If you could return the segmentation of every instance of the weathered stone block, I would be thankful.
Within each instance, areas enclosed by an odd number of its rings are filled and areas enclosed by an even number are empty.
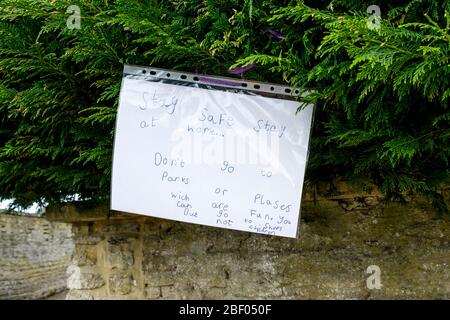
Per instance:
[[[67,282],[67,287],[70,289],[92,289],[99,288],[105,285],[105,282],[102,277],[94,268],[73,266],[73,265],[68,267],[67,272],[69,275]]]
[[[85,290],[70,290],[66,296],[65,300],[94,300],[94,298],[90,292]]]
[[[95,245],[99,243],[103,240],[104,237],[103,236],[99,234],[94,234],[96,235],[79,235],[75,236],[74,240],[75,244],[80,245]]]
[[[96,264],[97,260],[97,247],[94,245],[83,245],[79,244],[75,249],[72,260],[72,264],[79,266],[91,266]]]
[[[110,223],[99,226],[98,230],[97,231],[101,233],[108,233],[119,234],[123,233],[130,234],[138,233],[140,229],[140,224],[135,222],[129,223],[117,223],[115,224],[110,222]]]
[[[146,284],[144,292],[145,299],[158,299],[161,297],[162,297],[161,287],[157,286],[147,286]]]
[[[169,285],[171,286],[162,286],[160,287],[161,293],[161,299],[180,299],[173,285]],[[181,292],[179,292],[179,294],[184,294]]]
[[[163,271],[159,272],[147,273],[144,276],[144,280],[146,285],[153,286],[166,286],[173,285],[176,281],[176,277],[174,273],[172,272]]]
[[[123,273],[121,274],[117,274],[110,276],[109,280],[108,281],[110,293],[113,295],[126,295],[130,293],[132,289],[133,280],[131,275],[127,273]]]
[[[128,244],[122,244],[114,245],[108,244],[107,249],[108,264],[111,269],[118,269],[122,270],[124,269],[128,269],[132,267],[134,263],[133,249],[131,245],[127,243]]]

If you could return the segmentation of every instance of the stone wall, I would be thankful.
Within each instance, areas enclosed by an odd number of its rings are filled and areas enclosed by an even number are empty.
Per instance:
[[[72,239],[71,224],[56,222],[49,222],[41,218],[12,215],[0,214],[0,299],[38,299],[43,298],[66,289],[66,281],[67,277],[66,270],[71,258],[74,245]]]
[[[439,218],[427,204],[413,198],[405,205],[395,204],[385,205],[378,193],[357,192],[343,188],[330,196],[316,190],[305,195],[302,205],[301,234],[299,239],[281,238],[117,213],[110,216],[106,207],[98,207],[94,210],[83,210],[70,206],[47,209],[48,218],[73,221],[76,246],[69,272],[68,286],[70,290],[69,299],[300,299],[450,299],[450,219],[445,216]],[[381,289],[368,289],[366,269],[373,264],[381,269]]]

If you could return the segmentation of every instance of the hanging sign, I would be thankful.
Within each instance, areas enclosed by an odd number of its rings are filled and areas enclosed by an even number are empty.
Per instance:
[[[126,212],[217,227],[278,236],[297,237],[301,198],[314,107],[310,105],[297,112],[300,103],[293,99],[294,92],[289,87],[220,77],[212,77],[145,67],[125,66],[116,125],[113,164],[111,209]]]

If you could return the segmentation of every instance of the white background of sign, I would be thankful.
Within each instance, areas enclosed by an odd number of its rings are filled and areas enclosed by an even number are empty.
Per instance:
[[[115,210],[218,227],[296,238],[298,225],[301,197],[312,117],[313,106],[309,106],[295,115],[299,103],[294,101],[156,82],[135,78],[123,78],[116,130],[113,167],[111,209]]]

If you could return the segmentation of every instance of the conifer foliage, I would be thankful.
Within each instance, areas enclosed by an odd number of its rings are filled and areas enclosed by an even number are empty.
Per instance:
[[[380,4],[381,16],[379,28],[369,28],[367,8],[374,3],[365,1],[207,0],[0,0],[0,198],[15,199],[15,204],[25,207],[35,202],[46,203],[69,201],[77,194],[82,200],[107,201],[109,194],[113,137],[123,64],[146,65],[210,74],[230,76],[228,69],[255,64],[244,76],[249,79],[291,84],[312,93],[303,101],[317,104],[307,177],[308,182],[326,181],[338,177],[360,184],[376,183],[389,199],[401,199],[408,193],[423,193],[440,211],[446,211],[445,200],[438,191],[439,186],[449,183],[450,129],[450,67],[449,54],[450,32],[450,2],[443,0],[384,1]],[[66,11],[73,4],[81,9],[80,28],[70,28],[67,22],[72,13]]]

